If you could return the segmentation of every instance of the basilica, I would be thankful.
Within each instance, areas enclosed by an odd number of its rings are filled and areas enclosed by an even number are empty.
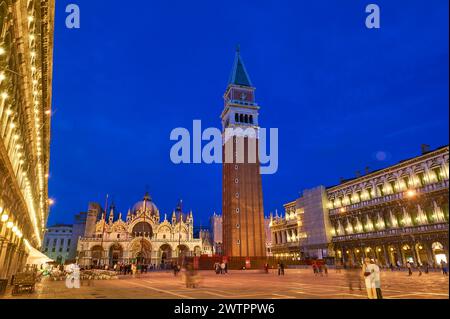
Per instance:
[[[168,219],[167,213],[162,217],[159,210],[148,193],[141,201],[137,202],[128,212],[124,221],[120,212],[117,218],[114,205],[110,207],[109,215],[107,217],[99,204],[91,203],[87,214],[84,235],[78,239],[77,250],[77,261],[80,266],[93,266],[114,265],[118,263],[131,263],[155,265],[167,264],[185,257],[192,257],[212,254],[212,245],[208,241],[208,236],[199,235],[199,238],[194,238],[194,220],[192,210],[188,213],[183,212],[181,202]]]

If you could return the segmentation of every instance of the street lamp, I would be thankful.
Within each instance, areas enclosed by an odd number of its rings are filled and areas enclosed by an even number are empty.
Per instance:
[[[408,190],[406,194],[408,198],[414,198],[417,194],[416,190],[412,189]]]

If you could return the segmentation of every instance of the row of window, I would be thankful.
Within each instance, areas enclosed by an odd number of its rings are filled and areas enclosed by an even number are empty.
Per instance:
[[[56,238],[54,238],[53,241],[53,247],[56,247],[58,239]],[[65,239],[63,238],[61,238],[60,241],[60,246],[64,246]],[[47,238],[46,244],[46,248],[48,248],[50,244],[50,239]],[[67,239],[67,246],[70,246],[71,242],[71,239]]]
[[[366,201],[371,199],[405,191],[409,188],[415,188],[422,187],[428,184],[438,182],[444,180],[444,172],[439,166],[429,171],[427,175],[423,172],[421,172],[412,177],[408,176],[404,176],[395,181],[390,181],[383,184],[376,185],[375,188],[369,187],[363,190],[360,190],[354,193],[331,200],[328,205],[330,209],[337,208],[360,202],[361,201]]]
[[[241,114],[235,113],[235,121],[236,123],[240,123],[253,124],[254,122],[253,115],[243,114]]]
[[[51,249],[51,252],[54,252],[52,253],[56,252],[56,248],[54,247]],[[61,248],[63,247],[59,248],[58,252],[61,252],[59,253],[63,252],[63,248]],[[49,252],[48,246],[46,249],[45,247],[45,253]],[[67,247],[66,252],[70,252],[70,248],[68,248]]]

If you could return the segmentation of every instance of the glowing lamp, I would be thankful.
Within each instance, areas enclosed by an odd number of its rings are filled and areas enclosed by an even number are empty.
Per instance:
[[[416,196],[416,191],[414,190],[408,190],[407,193],[407,197],[412,198]]]
[[[13,228],[14,225],[13,222],[9,221],[6,225],[7,228],[9,229]]]

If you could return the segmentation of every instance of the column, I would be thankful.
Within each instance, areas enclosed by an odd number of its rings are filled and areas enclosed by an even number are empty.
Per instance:
[[[412,251],[414,265],[418,265],[420,260],[420,258],[417,252],[416,243],[414,242],[412,242],[410,246]]]
[[[431,267],[433,266],[433,262],[435,262],[435,260],[431,245],[433,244],[430,242],[424,242],[424,248],[426,251],[429,266]]]
[[[8,250],[8,242],[6,241],[2,241],[0,244],[0,279],[4,279],[2,278],[6,277],[6,268],[7,262],[6,258]]]
[[[387,251],[387,247],[384,245],[382,245],[382,252],[384,255],[385,262],[385,266],[389,266],[389,265],[391,261],[389,257],[389,255]]]
[[[402,266],[405,265],[404,259],[402,251],[401,244],[398,244],[398,242],[395,246],[397,254],[397,258],[400,263]],[[397,263],[397,260],[396,261]]]

